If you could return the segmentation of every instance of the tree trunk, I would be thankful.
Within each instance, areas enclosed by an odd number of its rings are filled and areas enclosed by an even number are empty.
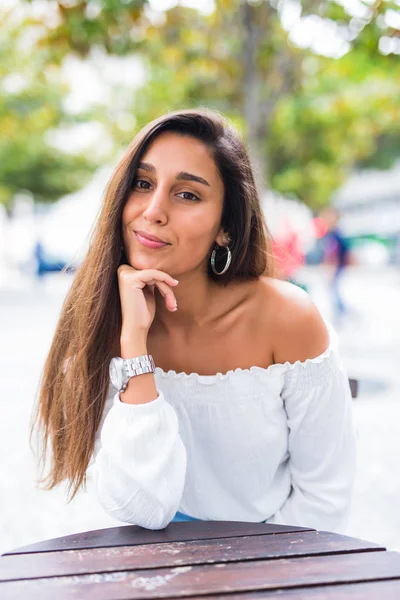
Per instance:
[[[262,83],[257,66],[257,57],[262,34],[261,27],[257,25],[256,12],[257,7],[249,5],[246,0],[242,0],[241,7],[241,16],[244,35],[243,40],[243,81],[244,85],[243,96],[243,105],[244,115],[247,127],[247,139],[250,157],[254,171],[258,190],[260,194],[264,193],[267,187],[267,181],[268,167],[264,141],[265,131],[265,125],[261,108],[261,89]]]

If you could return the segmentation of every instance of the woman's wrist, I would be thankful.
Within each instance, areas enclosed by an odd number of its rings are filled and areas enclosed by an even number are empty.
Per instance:
[[[121,358],[135,358],[135,357],[148,354],[147,349],[147,333],[146,335],[142,333],[138,334],[129,334],[129,335],[122,333],[120,338],[121,354]]]

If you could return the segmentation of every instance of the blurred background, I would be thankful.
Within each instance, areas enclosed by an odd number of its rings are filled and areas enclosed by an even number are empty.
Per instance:
[[[231,119],[243,134],[251,154],[267,222],[274,237],[274,249],[281,276],[306,289],[337,330],[348,376],[359,381],[359,392],[353,403],[359,442],[359,464],[348,534],[384,544],[387,548],[400,550],[400,473],[395,456],[399,456],[400,383],[400,0],[120,0],[2,0],[0,4],[0,441],[0,552],[45,539],[115,524],[84,491],[67,505],[63,488],[48,492],[36,489],[37,463],[28,445],[28,428],[40,375],[65,294],[88,247],[91,228],[102,203],[104,188],[116,163],[135,133],[150,120],[172,109],[203,106],[219,110]]]

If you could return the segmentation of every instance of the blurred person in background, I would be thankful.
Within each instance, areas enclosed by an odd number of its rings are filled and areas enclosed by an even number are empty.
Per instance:
[[[329,207],[320,212],[320,218],[325,225],[326,230],[322,238],[323,248],[323,264],[333,266],[333,271],[330,283],[330,287],[333,309],[333,316],[335,324],[339,324],[349,311],[343,299],[341,288],[341,280],[346,268],[351,262],[351,252],[349,243],[347,239],[344,235],[340,226],[340,213],[335,207]]]
[[[392,264],[393,264],[398,268],[400,268],[400,230],[399,230],[395,233],[394,238],[393,247],[391,259]]]
[[[300,238],[298,234],[291,225],[290,221],[287,217],[283,221],[278,231],[274,236],[272,242],[272,251],[274,256],[276,267],[276,275],[279,276],[293,284],[298,286],[307,291],[306,286],[299,281],[297,277],[298,272],[304,264],[305,260],[305,254],[303,250]]]
[[[345,528],[355,473],[355,441],[348,379],[339,354],[337,337],[331,326],[324,321],[308,294],[291,283],[275,278],[270,243],[247,151],[236,129],[218,113],[206,109],[171,112],[149,123],[135,138],[111,177],[91,245],[67,295],[45,366],[34,427],[38,418],[43,441],[42,466],[47,467],[46,452],[50,444],[52,459],[46,490],[67,479],[73,497],[88,478],[103,509],[115,519],[150,529],[164,529],[171,521],[195,519],[282,523],[334,530]]]
[[[57,260],[47,256],[42,242],[39,240],[37,240],[34,251],[34,254],[36,263],[36,267],[35,271],[38,278],[40,281],[48,273],[60,272],[64,270],[64,271],[69,272],[73,272],[74,268],[70,265],[69,265],[64,261]]]

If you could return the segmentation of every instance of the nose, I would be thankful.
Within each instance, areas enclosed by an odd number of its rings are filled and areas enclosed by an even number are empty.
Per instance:
[[[144,219],[151,223],[164,224],[168,221],[168,196],[166,191],[163,191],[161,187],[155,189],[152,193],[147,195],[147,204],[143,213]]]

